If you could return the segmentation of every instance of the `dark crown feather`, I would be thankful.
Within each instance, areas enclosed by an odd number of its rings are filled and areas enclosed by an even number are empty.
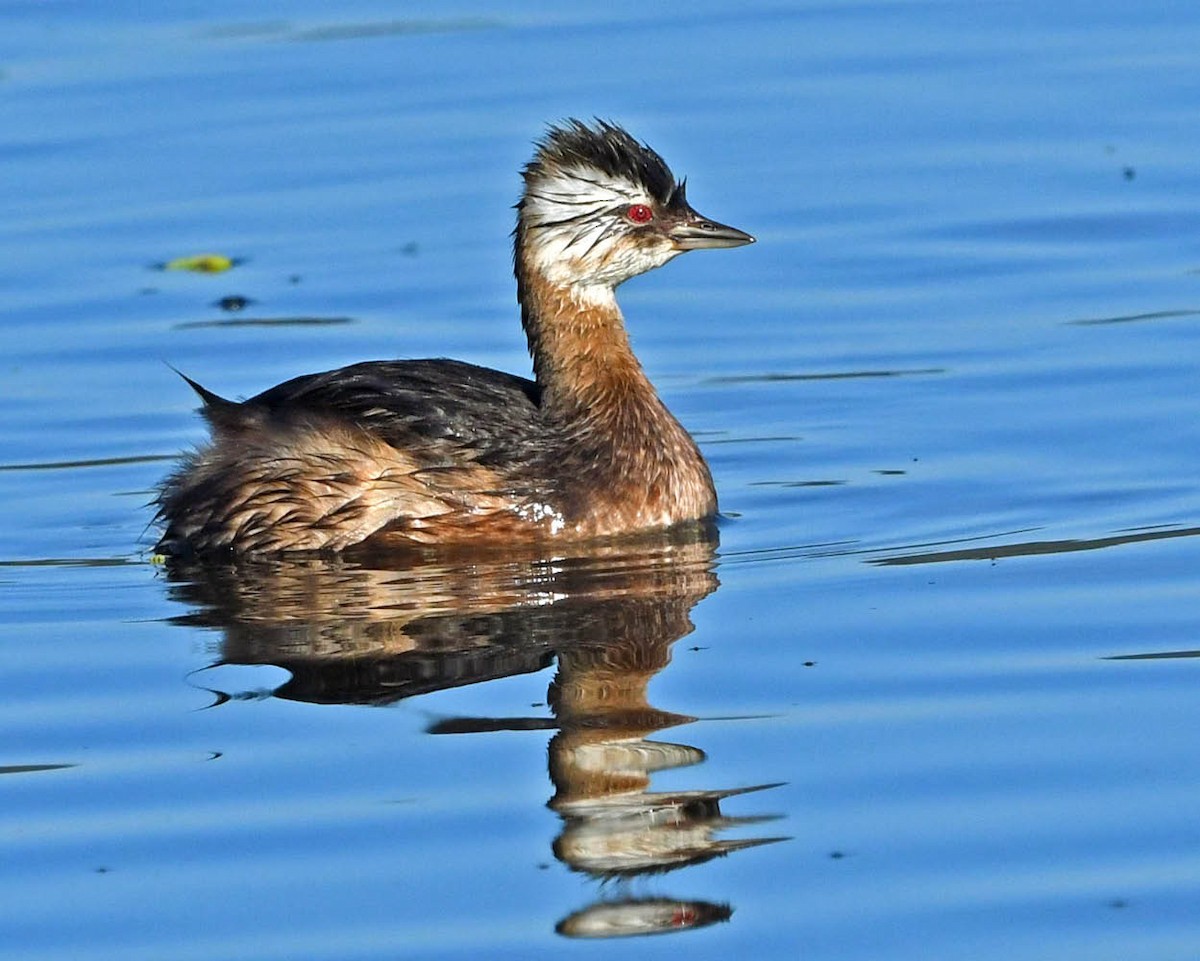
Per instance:
[[[685,202],[685,182],[678,182],[661,156],[646,144],[641,143],[622,128],[604,120],[596,119],[592,127],[572,117],[560,125],[550,125],[545,136],[537,143],[537,155],[524,167],[523,175],[527,183],[534,181],[550,168],[565,169],[578,166],[590,166],[612,177],[621,178],[640,185],[656,200],[666,207]]]

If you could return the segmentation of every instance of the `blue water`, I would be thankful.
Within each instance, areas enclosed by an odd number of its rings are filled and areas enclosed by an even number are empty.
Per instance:
[[[601,956],[792,959],[1195,959],[1200,939],[1198,675],[1200,239],[1200,14],[1189,4],[746,3],[519,5],[280,2],[230,7],[116,2],[0,6],[0,292],[0,958],[342,959]],[[288,377],[366,358],[449,355],[526,374],[507,245],[520,168],[545,123],[568,116],[615,118],[652,144],[688,182],[697,209],[758,236],[754,248],[688,255],[620,291],[636,348],[667,402],[699,440],[721,491],[720,543],[660,544],[575,558],[440,561],[397,569],[350,562],[167,572],[150,557],[152,488],[203,429],[171,364],[227,396],[247,396]],[[208,252],[240,260],[213,276],[157,269],[175,257]]]

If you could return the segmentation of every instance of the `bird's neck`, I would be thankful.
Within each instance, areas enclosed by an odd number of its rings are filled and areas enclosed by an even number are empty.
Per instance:
[[[535,374],[547,410],[561,414],[598,416],[631,404],[659,406],[657,395],[632,350],[613,288],[606,285],[559,284],[531,271],[520,277],[519,288],[523,325],[527,336]]]
[[[536,271],[524,270],[518,254],[517,273],[519,299],[545,418],[571,441],[562,452],[565,470],[578,469],[583,489],[591,485],[610,492],[598,516],[575,518],[588,535],[664,525],[711,516],[718,506],[711,476],[694,441],[661,401],[632,351],[613,287],[557,283]]]

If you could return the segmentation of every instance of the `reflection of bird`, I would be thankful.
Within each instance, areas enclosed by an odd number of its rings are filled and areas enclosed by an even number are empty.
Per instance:
[[[575,556],[546,559],[535,544],[495,553],[434,551],[421,563],[418,552],[275,558],[243,558],[224,564],[207,557],[169,560],[172,596],[189,609],[180,621],[224,631],[211,672],[197,672],[191,679],[214,694],[217,704],[262,693],[223,687],[225,665],[276,665],[291,675],[272,695],[312,703],[377,704],[558,666],[545,700],[552,716],[442,717],[426,728],[434,734],[553,730],[546,757],[554,792],[548,804],[562,819],[552,850],[563,864],[599,880],[624,879],[673,871],[782,838],[737,836],[772,817],[725,815],[725,800],[772,786],[651,790],[656,773],[700,764],[706,756],[698,747],[651,738],[655,733],[696,719],[656,708],[648,699],[648,685],[671,661],[672,644],[692,631],[691,610],[719,585],[714,572],[716,541],[713,525],[683,525],[644,535],[575,545]],[[566,936],[593,938],[685,930],[728,919],[729,905],[661,897],[631,897],[628,886],[608,887],[599,900],[563,919],[556,929]],[[371,559],[395,566],[371,568]]]
[[[553,848],[557,857],[572,867],[599,877],[619,877],[673,870],[746,848],[778,841],[779,837],[723,839],[717,833],[771,818],[725,816],[719,807],[725,798],[777,786],[773,783],[744,788],[649,792],[652,773],[697,764],[706,759],[703,752],[691,746],[646,739],[646,734],[695,719],[654,709],[646,700],[646,685],[670,660],[670,645],[683,631],[663,621],[661,629],[632,632],[597,643],[585,642],[558,653],[559,669],[548,696],[560,728],[549,747],[549,770],[557,792],[548,804],[564,819],[564,828]],[[654,623],[646,616],[641,624]]]
[[[159,547],[166,552],[338,550],[368,539],[385,544],[463,543],[490,540],[585,539],[711,517],[717,506],[710,473],[692,439],[663,405],[631,350],[614,292],[620,283],[692,249],[740,246],[754,238],[698,215],[660,156],[614,125],[570,123],[551,128],[526,168],[515,237],[515,274],[536,381],[450,360],[372,362],[294,379],[241,403],[228,402],[194,383],[215,436],[164,484],[158,503],[167,528]]]
[[[172,597],[189,609],[180,619],[191,625],[223,630],[220,663],[282,666],[292,675],[275,696],[309,702],[385,704],[424,693],[545,669],[554,658],[585,644],[601,651],[614,645],[640,647],[644,655],[611,662],[612,673],[645,665],[651,673],[667,664],[669,644],[692,629],[688,614],[718,583],[712,569],[717,535],[710,525],[686,525],[642,536],[575,545],[573,558],[544,559],[537,545],[489,553],[434,550],[424,560],[416,552],[249,559],[223,564],[209,557],[168,560]],[[551,718],[447,719],[433,726],[442,734],[458,730],[554,728]],[[555,701],[578,717],[595,700],[564,675],[556,684]],[[683,719],[647,708],[646,733]],[[628,683],[644,685],[650,674]]]

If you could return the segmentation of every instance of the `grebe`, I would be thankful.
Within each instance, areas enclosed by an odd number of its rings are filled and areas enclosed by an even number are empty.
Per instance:
[[[524,172],[515,233],[513,272],[536,380],[447,359],[366,362],[293,379],[240,403],[223,399],[190,380],[214,436],[163,483],[158,499],[158,518],[166,527],[157,549],[164,553],[338,551],[366,541],[382,546],[591,539],[709,518],[718,510],[712,477],[694,441],[662,403],[632,351],[614,293],[617,285],[693,249],[734,247],[755,242],[753,236],[698,215],[660,155],[616,125],[573,120],[549,128]]]

